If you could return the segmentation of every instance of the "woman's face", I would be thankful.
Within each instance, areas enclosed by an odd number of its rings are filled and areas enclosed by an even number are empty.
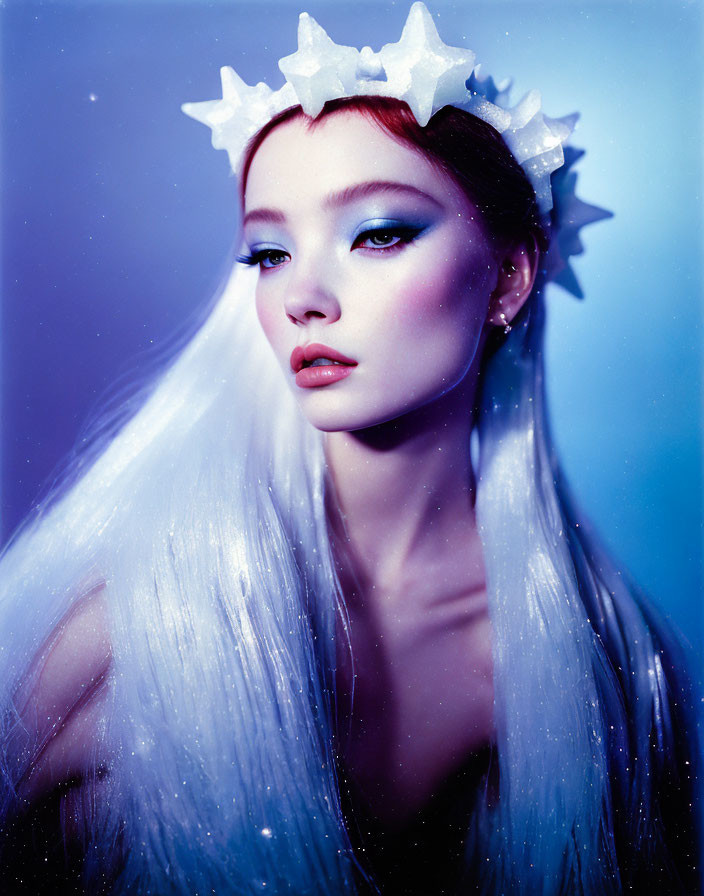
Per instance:
[[[330,115],[309,132],[300,118],[287,121],[268,134],[252,160],[245,192],[244,251],[260,266],[255,302],[260,323],[308,420],[323,431],[357,431],[400,417],[440,398],[464,379],[477,350],[498,268],[497,256],[476,208],[450,177],[439,172],[422,155],[401,144],[359,114],[349,110]],[[354,362],[345,364],[310,363],[317,357]]]

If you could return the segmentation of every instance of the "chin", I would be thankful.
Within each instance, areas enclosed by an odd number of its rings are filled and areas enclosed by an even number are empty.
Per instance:
[[[335,415],[313,415],[305,414],[310,424],[316,429],[322,432],[330,433],[335,432],[350,432],[367,429],[375,426],[387,421],[381,421],[376,417],[373,418],[339,414]]]
[[[363,409],[343,408],[339,407],[325,411],[317,408],[315,413],[311,408],[301,407],[302,412],[312,426],[322,432],[352,432],[373,429],[403,417],[422,406],[424,402],[418,404],[408,405],[401,407],[371,409],[367,408]]]

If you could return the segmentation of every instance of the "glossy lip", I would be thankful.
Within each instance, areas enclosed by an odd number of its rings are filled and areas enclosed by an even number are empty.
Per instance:
[[[321,388],[346,378],[353,372],[354,367],[350,365],[340,364],[334,364],[315,367],[309,367],[301,369],[295,376],[296,385],[301,388]]]
[[[295,347],[290,356],[290,365],[294,374],[298,374],[303,368],[304,361],[311,362],[319,358],[327,358],[345,365],[354,366],[358,365],[356,361],[345,356],[330,347],[317,343],[312,343],[304,347],[299,346]]]

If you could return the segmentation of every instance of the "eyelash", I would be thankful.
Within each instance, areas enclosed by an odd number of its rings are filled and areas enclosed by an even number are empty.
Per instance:
[[[352,249],[359,248],[364,248],[375,253],[385,253],[397,251],[414,240],[424,228],[411,225],[395,225],[365,230],[359,234],[353,242]],[[262,266],[262,262],[277,256],[287,256],[288,253],[280,249],[268,249],[264,248],[248,255],[238,255],[236,261],[249,266],[258,265]],[[398,241],[388,246],[364,247],[357,245],[377,235],[388,235],[392,237],[398,237]],[[271,265],[267,270],[281,265]]]
[[[261,249],[249,255],[238,255],[236,261],[242,264],[250,266],[257,265],[257,264],[261,266],[261,262],[273,256],[281,255],[282,257],[289,254],[283,250],[273,249]],[[275,267],[280,265],[273,265],[270,267]]]

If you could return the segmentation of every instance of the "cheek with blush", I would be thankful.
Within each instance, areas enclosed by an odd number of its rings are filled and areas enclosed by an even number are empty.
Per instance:
[[[405,301],[402,314],[396,319],[397,329],[396,337],[401,344],[405,344],[414,361],[423,366],[418,375],[435,370],[440,383],[454,385],[466,372],[474,356],[480,337],[489,299],[488,290],[485,286],[486,276],[481,266],[463,264],[463,277],[455,271],[442,281],[418,278],[408,281],[405,291]]]

